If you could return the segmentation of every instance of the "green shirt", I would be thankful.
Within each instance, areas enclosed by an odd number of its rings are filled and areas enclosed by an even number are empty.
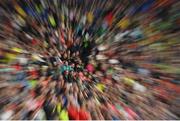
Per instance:
[[[28,81],[30,85],[32,88],[36,87],[37,83],[38,83],[37,80],[30,80]]]

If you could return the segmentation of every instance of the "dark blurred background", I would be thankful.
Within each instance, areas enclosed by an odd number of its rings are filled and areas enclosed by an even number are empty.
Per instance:
[[[180,11],[180,0],[0,0],[0,119],[3,120],[177,120],[180,116],[179,100],[180,64]]]

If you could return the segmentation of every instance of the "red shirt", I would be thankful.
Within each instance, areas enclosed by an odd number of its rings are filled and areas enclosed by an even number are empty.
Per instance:
[[[80,109],[79,112],[79,120],[90,120],[90,114],[84,110],[82,109]]]
[[[107,15],[106,15],[105,19],[108,23],[108,25],[111,25],[113,21],[113,13],[111,12]]]
[[[78,110],[76,107],[72,106],[71,105],[68,109],[68,113],[70,120],[90,120],[90,114],[84,110],[82,109]]]
[[[32,39],[32,45],[37,45],[38,43],[39,42],[35,39]]]
[[[79,120],[79,116],[78,109],[77,108],[73,106],[69,106],[68,109],[68,113],[70,120]]]
[[[38,72],[36,70],[33,70],[29,71],[29,74],[34,77],[37,77],[38,76]]]
[[[22,67],[18,64],[13,65],[15,66],[11,66],[17,70],[15,71],[19,71],[22,70]]]

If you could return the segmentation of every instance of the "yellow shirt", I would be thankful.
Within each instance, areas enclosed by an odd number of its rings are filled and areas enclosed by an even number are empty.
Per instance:
[[[134,80],[126,77],[124,79],[124,83],[129,85],[131,86],[136,82]]]
[[[53,16],[49,16],[49,20],[51,24],[53,27],[56,26],[56,23]]]
[[[15,60],[17,56],[17,55],[9,53],[8,54],[7,52],[6,57],[8,60],[9,61]]]
[[[87,21],[90,23],[92,23],[94,18],[92,11],[91,13],[90,11],[87,15]]]
[[[61,109],[61,113],[59,115],[59,119],[62,120],[69,120],[68,113],[67,111],[63,109],[62,111]]]
[[[24,17],[26,17],[27,16],[23,9],[18,5],[15,5],[15,8],[18,13]]]
[[[59,115],[59,120],[69,120],[68,113],[64,108],[63,110],[60,103],[58,103],[57,106],[57,111]]]
[[[12,50],[19,53],[23,52],[23,50],[21,48],[13,47]]]
[[[130,24],[129,20],[130,19],[124,18],[118,22],[118,27],[123,28],[121,29],[126,29],[129,25]]]
[[[105,90],[105,85],[100,83],[96,85],[96,87],[99,91],[103,92],[104,88]]]

